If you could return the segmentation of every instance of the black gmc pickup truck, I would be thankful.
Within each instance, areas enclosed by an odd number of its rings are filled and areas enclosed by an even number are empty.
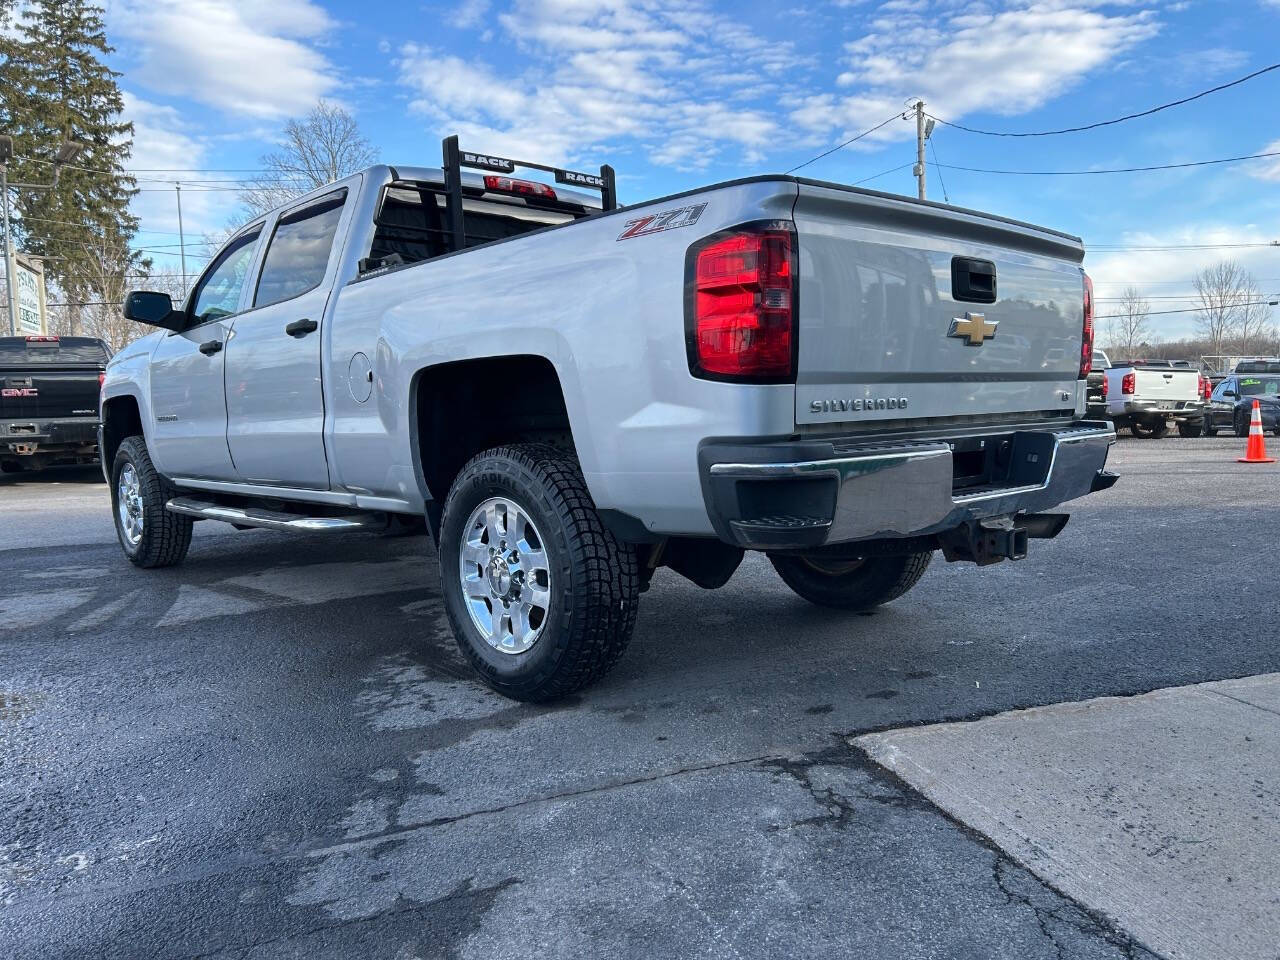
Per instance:
[[[99,389],[111,351],[101,339],[82,337],[29,336],[0,338],[0,470],[6,473],[38,468],[55,463],[84,463],[96,460]]]

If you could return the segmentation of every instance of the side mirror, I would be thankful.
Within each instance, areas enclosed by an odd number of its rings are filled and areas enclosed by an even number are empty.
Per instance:
[[[1238,396],[1237,392],[1232,390],[1225,390],[1222,395],[1225,398],[1234,398]]]
[[[174,310],[170,296],[164,292],[144,291],[133,291],[127,296],[123,309],[124,317],[133,321],[173,331],[180,331],[185,325],[185,315]]]

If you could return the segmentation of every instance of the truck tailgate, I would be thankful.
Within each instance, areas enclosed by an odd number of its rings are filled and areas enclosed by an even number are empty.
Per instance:
[[[1195,401],[1199,399],[1199,375],[1197,370],[1184,368],[1162,369],[1145,369],[1139,366],[1134,368],[1136,375],[1135,398],[1141,400],[1172,401]]]
[[[1083,320],[1082,245],[1066,235],[981,214],[802,180],[794,213],[799,245],[799,335],[796,407],[797,424],[879,423],[886,428],[903,419],[973,417],[996,421],[1071,416],[1077,405]],[[989,263],[995,271],[995,301],[964,300],[965,295],[982,299],[983,272]]]

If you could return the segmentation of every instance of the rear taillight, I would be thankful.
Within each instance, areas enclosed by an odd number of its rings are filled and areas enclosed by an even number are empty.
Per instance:
[[[101,391],[105,381],[105,372],[99,372],[99,386]]]
[[[1201,399],[1207,401],[1211,399],[1212,391],[1212,384],[1210,380],[1202,375],[1200,375],[1199,380],[1200,393]]]
[[[1103,400],[1106,400],[1108,395],[1108,381],[1104,372],[1101,384],[1101,395]]]
[[[486,190],[513,194],[534,196],[553,200],[557,198],[555,190],[549,185],[537,182],[495,175],[485,175],[484,180]]]
[[[795,373],[795,279],[793,234],[788,227],[771,224],[758,229],[748,228],[714,236],[691,249],[687,296],[687,327],[690,368],[695,375],[713,379],[762,382],[794,380]]]
[[[1136,372],[1130,371],[1123,376],[1122,381],[1122,394],[1133,395],[1136,391]]]
[[[1091,372],[1094,340],[1094,294],[1092,281],[1087,273],[1082,273],[1083,281],[1083,333],[1079,373],[1079,377],[1084,378]]]

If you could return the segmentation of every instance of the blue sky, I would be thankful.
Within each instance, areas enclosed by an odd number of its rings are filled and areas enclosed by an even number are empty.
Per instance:
[[[158,264],[172,259],[177,227],[172,186],[160,181],[183,179],[234,180],[270,149],[285,118],[302,114],[321,96],[347,105],[386,162],[438,163],[440,137],[459,131],[466,146],[512,156],[589,168],[607,160],[617,169],[623,203],[739,176],[786,170],[902,110],[920,95],[943,118],[990,130],[1043,130],[1107,119],[1181,97],[1280,61],[1280,0],[835,0],[790,5],[742,0],[443,0],[443,2],[338,3],[337,0],[107,0],[108,34],[136,129],[134,168],[146,169],[136,207]],[[1138,283],[1151,297],[1172,298],[1189,292],[1195,271],[1226,255],[1248,266],[1266,293],[1280,292],[1280,247],[1134,250],[1188,244],[1261,244],[1280,239],[1280,158],[1214,168],[1087,177],[1018,177],[944,169],[930,171],[930,197],[1076,232],[1093,248],[1087,263],[1105,311],[1125,283]],[[1159,115],[1073,136],[1014,139],[985,137],[939,125],[932,146],[942,164],[1043,171],[1175,163],[1280,150],[1280,71]],[[895,121],[860,142],[804,168],[802,174],[913,195],[914,123]],[[182,194],[188,232],[222,229],[236,214],[235,184],[187,184]],[[1190,314],[1152,317],[1166,340],[1191,331]],[[1155,310],[1184,305],[1175,299],[1152,300]]]

